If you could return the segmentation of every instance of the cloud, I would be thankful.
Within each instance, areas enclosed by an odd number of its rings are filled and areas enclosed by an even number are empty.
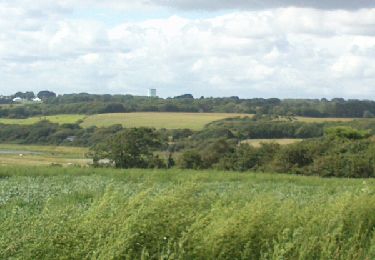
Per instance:
[[[230,0],[232,1],[224,0],[209,1],[195,0],[149,0],[147,3],[158,5],[168,6],[169,7],[187,10],[219,10],[228,9],[249,10],[253,10],[288,7],[298,7],[322,9],[345,9],[349,10],[367,8],[375,8],[375,2],[372,0],[326,0],[322,1],[318,0]]]
[[[134,22],[124,22],[110,26],[99,20],[74,18],[69,17],[75,5],[70,1],[40,2],[47,6],[40,14],[29,6],[25,7],[17,0],[12,5],[0,0],[0,92],[9,94],[21,90],[35,90],[49,89],[61,93],[77,92],[146,94],[148,88],[155,87],[162,96],[173,96],[183,93],[210,96],[275,97],[330,97],[375,98],[375,67],[373,61],[375,57],[375,9],[347,10],[320,10],[308,8],[282,8],[258,11],[233,11],[210,18],[186,18],[176,15],[161,19],[151,19]],[[81,0],[80,4],[89,3]]]

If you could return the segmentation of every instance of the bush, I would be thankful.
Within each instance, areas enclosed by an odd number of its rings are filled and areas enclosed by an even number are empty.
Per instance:
[[[202,169],[204,165],[204,163],[200,154],[200,153],[194,150],[190,150],[183,153],[179,159],[178,164],[179,167],[185,169]]]

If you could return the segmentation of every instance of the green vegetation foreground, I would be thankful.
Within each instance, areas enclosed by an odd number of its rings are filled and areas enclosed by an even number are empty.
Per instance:
[[[31,259],[85,259],[89,258],[110,259],[305,259],[375,259],[375,180],[322,179],[314,177],[303,177],[269,174],[228,173],[211,171],[153,170],[132,170],[61,168],[35,168],[1,167],[0,175],[0,258]]]

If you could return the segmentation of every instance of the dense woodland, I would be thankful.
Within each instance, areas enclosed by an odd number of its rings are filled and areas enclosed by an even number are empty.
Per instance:
[[[139,96],[125,95],[98,95],[82,93],[80,94],[66,94],[58,96],[55,93],[47,91],[42,91],[36,95],[32,92],[20,92],[8,97],[0,97],[0,104],[7,104],[7,106],[0,107],[0,117],[7,118],[24,118],[39,115],[70,114],[74,113],[87,114],[131,112],[215,112],[237,113],[262,114],[285,116],[331,117],[343,117],[370,118],[374,116],[375,112],[375,102],[367,100],[345,100],[341,98],[336,98],[331,100],[323,99],[282,99],[275,98],[265,99],[261,98],[243,99],[236,97],[218,98],[206,97],[195,98],[191,95],[187,94],[170,98],[152,98]],[[44,101],[40,104],[26,103],[21,106],[15,105],[11,98],[20,97],[26,100],[33,98],[37,96]]]

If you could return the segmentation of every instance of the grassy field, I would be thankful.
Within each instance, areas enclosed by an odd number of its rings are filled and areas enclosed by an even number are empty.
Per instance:
[[[316,123],[333,122],[349,122],[355,120],[359,120],[362,118],[322,118],[304,117],[293,117],[297,120],[303,122],[312,123]]]
[[[243,141],[243,142],[251,145],[255,147],[260,147],[262,143],[277,143],[281,145],[285,145],[292,144],[298,142],[300,142],[304,139],[250,139]]]
[[[269,174],[229,173],[209,171],[204,172],[180,171],[127,170],[62,168],[40,168],[0,167],[0,259],[208,259],[375,259],[375,180],[320,179],[313,177],[304,177]]]
[[[87,127],[92,126],[105,127],[116,124],[120,124],[126,127],[153,127],[158,129],[162,128],[175,129],[189,128],[195,130],[200,130],[207,124],[214,121],[221,120],[226,118],[242,116],[253,116],[248,114],[213,113],[180,113],[158,112],[139,112],[135,113],[124,113],[100,114],[88,116],[82,115],[60,115],[52,116],[34,117],[26,119],[8,119],[0,118],[0,123],[9,124],[33,124],[42,120],[48,120],[54,123],[75,123],[80,120],[83,120],[82,126]],[[293,117],[293,119],[304,122],[347,122],[355,120],[355,118],[320,118],[298,117]],[[279,120],[287,120],[285,117]]]
[[[219,113],[170,113],[146,112],[144,113],[127,113],[105,114],[100,114],[87,117],[82,124],[82,126],[87,127],[95,125],[101,127],[109,126],[115,124],[121,124],[125,127],[153,127],[158,129],[162,128],[173,129],[178,129],[187,128],[195,130],[201,129],[208,123],[230,117],[245,116],[250,116],[252,115]]]
[[[43,165],[60,164],[63,166],[72,165],[86,165],[92,161],[84,157],[88,150],[89,149],[85,148],[75,147],[53,146],[44,146],[26,145],[4,144],[0,144],[0,165],[25,165],[32,166]]]
[[[25,119],[12,119],[0,118],[0,123],[7,124],[20,124],[24,125],[33,124],[39,122],[43,120],[47,120],[53,123],[57,123],[61,124],[68,123],[75,123],[80,120],[82,120],[86,117],[83,115],[76,114],[78,115],[59,115],[49,116],[33,117]]]

